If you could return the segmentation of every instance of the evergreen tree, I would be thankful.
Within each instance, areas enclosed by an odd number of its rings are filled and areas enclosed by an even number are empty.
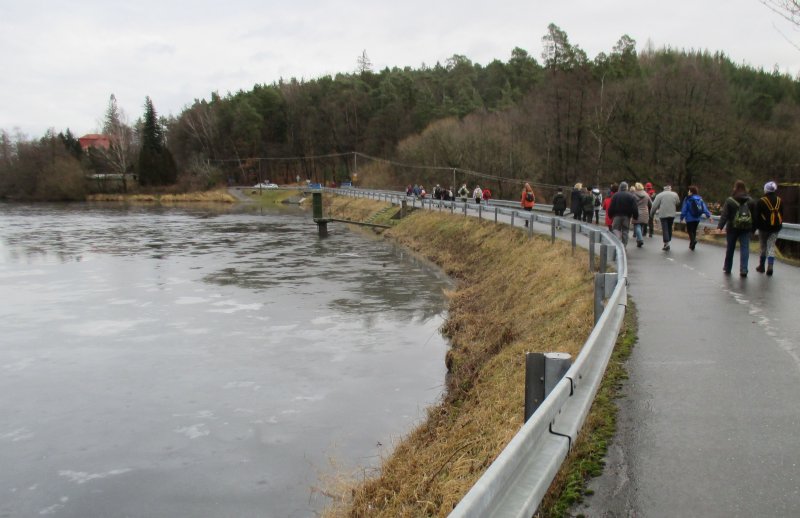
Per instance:
[[[170,152],[165,145],[164,130],[157,116],[152,101],[148,95],[145,102],[145,114],[141,129],[141,146],[138,163],[139,179],[140,184],[144,186],[170,185],[175,183],[177,179],[177,170],[175,162]]]

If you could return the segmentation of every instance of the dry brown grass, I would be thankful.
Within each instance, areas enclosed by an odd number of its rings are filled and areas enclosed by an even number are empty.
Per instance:
[[[446,393],[441,403],[428,409],[427,420],[400,441],[392,455],[384,460],[378,477],[363,481],[327,511],[328,516],[447,516],[522,425],[525,351],[560,351],[576,355],[592,328],[592,284],[585,253],[571,254],[570,245],[558,241],[552,246],[547,238],[528,239],[521,230],[469,218],[418,211],[385,234],[435,262],[459,282],[457,290],[450,295],[448,318],[443,329],[452,344],[447,356],[449,372]],[[382,204],[371,201],[373,214]]]
[[[225,190],[209,191],[175,194],[94,194],[87,197],[87,201],[123,202],[144,203],[179,203],[194,202],[234,203],[238,201]]]

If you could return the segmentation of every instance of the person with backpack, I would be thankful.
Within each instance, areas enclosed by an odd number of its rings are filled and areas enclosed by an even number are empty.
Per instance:
[[[475,188],[473,191],[473,197],[475,201],[476,204],[480,205],[482,200],[483,195],[483,191],[478,184]]]
[[[491,192],[489,188],[487,187],[488,188],[484,188],[482,193],[482,197],[488,208],[489,204],[489,200],[491,199]]]
[[[597,225],[599,225],[599,218],[600,210],[603,204],[603,198],[600,192],[599,188],[592,188],[593,204],[593,208],[595,223]]]
[[[526,182],[522,191],[521,196],[521,201],[520,201],[522,209],[531,212],[535,204],[535,195],[533,190],[530,184]],[[526,228],[529,224],[527,219],[525,221]]]
[[[731,274],[734,253],[737,241],[740,245],[740,277],[746,277],[748,273],[749,251],[750,235],[753,230],[753,220],[754,204],[748,193],[745,183],[740,179],[735,181],[731,197],[727,198],[723,205],[717,229],[726,231],[726,253],[723,268],[723,272],[727,275]]]
[[[693,251],[697,243],[697,229],[703,215],[707,218],[711,217],[710,211],[700,195],[697,186],[691,185],[688,189],[688,194],[683,203],[681,210],[680,221],[686,221],[686,227],[689,238],[689,249]]]
[[[628,237],[628,232],[630,227],[631,219],[637,219],[639,214],[635,196],[628,190],[628,185],[625,181],[619,183],[619,190],[611,199],[609,206],[608,213],[612,220],[612,230],[617,237],[622,241],[623,246],[627,247]]]
[[[563,192],[563,188],[559,187],[556,194],[554,196],[552,201],[553,209],[555,216],[563,216],[567,205],[565,196]]]
[[[652,202],[656,196],[656,192],[651,182],[647,182],[644,187],[647,194]],[[654,229],[654,214],[651,209],[649,216],[647,224],[649,237],[652,238]]]
[[[755,226],[758,230],[760,247],[759,267],[755,268],[757,272],[772,276],[775,259],[774,251],[778,235],[782,227],[783,212],[782,201],[777,194],[777,184],[773,181],[769,181],[764,186],[764,196],[757,201],[756,208]]]
[[[458,189],[458,194],[461,199],[462,202],[466,202],[467,199],[469,195],[469,191],[466,185],[466,183],[465,182],[459,190]]]
[[[670,185],[664,185],[662,192],[657,195],[653,201],[651,211],[660,220],[662,231],[662,237],[663,245],[662,250],[669,251],[672,234],[672,228],[677,211],[680,206],[680,199],[677,193],[673,192]]]

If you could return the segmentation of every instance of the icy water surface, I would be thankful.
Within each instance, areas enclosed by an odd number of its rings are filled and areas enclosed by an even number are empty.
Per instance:
[[[0,205],[0,440],[0,517],[175,517],[179,516],[312,517],[327,501],[314,487],[325,487],[319,476],[332,474],[331,459],[345,468],[377,465],[377,456],[422,418],[425,406],[437,400],[443,387],[445,342],[436,330],[442,323],[446,278],[385,242],[333,227],[331,237],[320,241],[309,215],[298,211],[225,213],[195,208],[125,208],[84,205]]]

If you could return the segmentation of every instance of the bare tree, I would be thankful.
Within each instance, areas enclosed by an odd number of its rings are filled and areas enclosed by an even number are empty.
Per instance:
[[[796,26],[800,27],[800,0],[760,0],[762,4],[766,6],[786,19]]]
[[[127,115],[118,107],[115,95],[111,93],[102,132],[109,138],[110,144],[109,149],[98,149],[111,170],[121,175],[123,192],[127,192],[127,177],[133,165],[133,158],[134,133],[127,121]]]

